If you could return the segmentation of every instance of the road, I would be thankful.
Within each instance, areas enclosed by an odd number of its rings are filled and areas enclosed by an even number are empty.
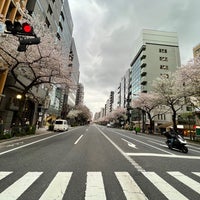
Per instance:
[[[140,200],[144,199],[155,200],[183,200],[187,199],[196,200],[200,200],[200,146],[192,144],[188,144],[189,150],[188,154],[168,149],[165,143],[165,138],[160,136],[147,135],[143,134],[134,134],[129,131],[122,130],[95,125],[77,127],[65,132],[44,134],[36,137],[31,137],[0,143],[0,200],[12,200],[16,199],[23,200],[91,200]]]

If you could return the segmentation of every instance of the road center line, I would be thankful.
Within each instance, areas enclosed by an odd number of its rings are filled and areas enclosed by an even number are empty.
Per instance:
[[[79,141],[83,136],[82,134],[76,141],[74,144],[77,144]]]

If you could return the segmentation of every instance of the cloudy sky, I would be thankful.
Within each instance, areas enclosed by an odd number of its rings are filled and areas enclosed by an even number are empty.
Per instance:
[[[177,32],[178,34],[181,60],[182,64],[186,63],[192,56],[192,48],[200,43],[200,0],[69,0],[70,8],[74,25],[73,36],[74,36],[80,64],[80,82],[83,83],[85,91],[84,102],[87,107],[93,112],[99,112],[106,102],[111,91],[116,89],[122,77],[130,66],[131,61],[134,57],[134,44],[142,29],[152,29],[156,30]]]

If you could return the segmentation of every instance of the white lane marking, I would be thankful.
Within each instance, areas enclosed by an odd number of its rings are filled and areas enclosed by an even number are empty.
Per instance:
[[[79,141],[83,136],[82,134],[76,141],[74,144],[77,144]]]
[[[141,143],[147,146],[149,146],[160,151],[164,152],[168,154],[174,155],[176,155],[168,151],[166,151],[162,149],[149,144],[141,141],[128,136],[127,136],[115,131],[112,131],[112,132],[127,138],[138,142],[139,143]]]
[[[72,175],[72,172],[58,172],[46,190],[40,198],[39,200],[62,200],[68,185]]]
[[[195,147],[194,147],[190,145],[186,145],[189,147],[192,147],[190,148],[190,151],[192,151],[198,153],[200,153],[200,151],[198,150],[193,150],[196,149],[200,149]],[[166,145],[162,144],[159,143],[151,140],[147,140],[150,142],[156,144],[160,146],[166,147]],[[191,148],[193,148],[195,149],[191,149]]]
[[[162,144],[151,140],[147,140],[150,142],[156,144],[160,146],[167,147],[167,145]]]
[[[104,185],[103,181],[102,174],[101,172],[87,172],[87,181],[86,185],[85,200],[106,200],[106,197]]]
[[[132,147],[133,148],[137,149],[136,145],[122,138],[120,139],[125,140],[123,141],[127,142],[128,146]]]
[[[123,152],[123,150],[116,144],[106,135],[105,135],[103,131],[101,131],[97,126],[97,128],[104,137],[118,150],[131,164],[139,171],[145,171],[141,166],[127,155],[125,154],[127,153]]]
[[[4,171],[6,172],[2,171],[0,173],[0,180],[1,180],[10,174],[14,172],[8,172]]]
[[[137,184],[129,174],[128,172],[115,172],[115,174],[122,188],[127,200],[147,200],[147,198],[140,188]]]
[[[33,142],[20,146],[6,151],[0,153],[0,156],[13,151],[26,147],[40,142],[47,140],[51,138],[57,137],[61,135],[65,134],[68,132],[63,132],[61,133],[47,137]]]
[[[157,187],[159,191],[166,196],[168,200],[175,200],[179,199],[184,200],[188,200],[187,198],[174,188],[163,179],[154,172],[142,172],[145,177]]]
[[[1,193],[0,194],[0,199],[3,200],[15,200],[20,197],[23,192],[27,190],[34,181],[37,180],[42,173],[43,172],[29,172],[26,174],[14,183]]]
[[[190,156],[178,155],[172,154],[174,155],[164,154],[148,153],[126,153],[126,155],[131,156],[142,156],[157,157],[162,157],[171,158],[175,158],[190,159],[199,160],[200,158],[200,156]]]
[[[179,181],[186,185],[186,186],[190,188],[199,194],[200,194],[200,183],[183,174],[181,172],[176,171],[172,172],[166,172],[175,178]]]

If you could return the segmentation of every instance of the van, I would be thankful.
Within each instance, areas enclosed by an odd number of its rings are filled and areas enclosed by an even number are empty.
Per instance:
[[[61,119],[57,119],[54,124],[54,131],[67,131],[69,128],[67,121],[68,120]]]

